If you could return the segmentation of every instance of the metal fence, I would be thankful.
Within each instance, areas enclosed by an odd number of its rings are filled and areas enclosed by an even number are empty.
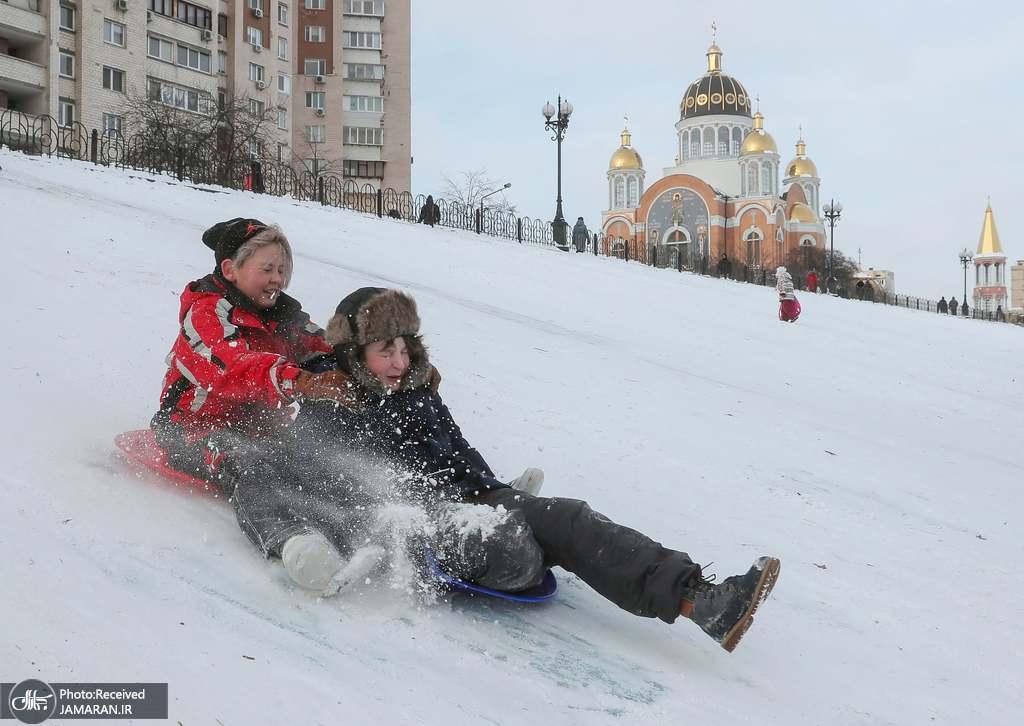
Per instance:
[[[706,276],[725,278],[765,286],[775,286],[775,274],[768,268],[731,263],[726,266],[708,256],[706,248],[693,244],[671,245],[649,245],[642,242],[611,238],[600,233],[574,234],[567,224],[567,246],[559,248],[553,237],[553,222],[438,198],[433,200],[434,210],[429,209],[426,195],[383,188],[333,174],[314,174],[271,159],[228,158],[212,143],[175,146],[159,143],[146,134],[125,135],[90,130],[80,124],[61,125],[51,116],[34,116],[8,109],[0,109],[0,145],[34,154],[73,159],[100,165],[174,175],[179,180],[288,197],[385,217],[464,230],[521,243],[564,249]],[[938,311],[938,302],[913,296],[877,294],[870,288],[840,289],[839,296],[931,312]],[[1022,323],[1021,316],[970,309],[968,318]],[[803,281],[794,279],[797,289],[802,289]]]

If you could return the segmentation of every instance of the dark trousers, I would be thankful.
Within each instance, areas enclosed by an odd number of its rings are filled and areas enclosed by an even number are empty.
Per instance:
[[[670,624],[677,618],[687,581],[701,570],[687,554],[666,548],[636,530],[617,524],[590,508],[586,502],[574,499],[537,497],[508,488],[488,491],[472,499],[473,503],[494,507],[503,506],[515,517],[522,517],[542,553],[543,560],[539,571],[535,572],[531,584],[539,582],[545,568],[557,565],[575,574],[601,595],[625,610],[644,617],[657,617]],[[509,546],[493,536],[484,543],[489,550]],[[511,546],[514,551],[524,551],[523,545],[517,542]]]

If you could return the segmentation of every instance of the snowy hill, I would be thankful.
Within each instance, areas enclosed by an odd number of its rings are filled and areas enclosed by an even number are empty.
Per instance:
[[[0,237],[10,285],[4,318],[2,471],[0,645],[3,680],[169,682],[172,724],[477,724],[1018,724],[1022,707],[1024,629],[1020,628],[1024,403],[1024,331],[1007,326],[819,297],[802,297],[804,315],[795,326],[778,323],[772,290],[391,221],[280,199],[197,188],[161,177],[0,151]],[[381,581],[329,601],[290,588],[278,563],[262,561],[237,528],[230,507],[135,473],[112,454],[115,433],[145,426],[154,410],[183,285],[213,268],[199,234],[214,220],[251,215],[282,224],[298,253],[292,294],[322,323],[342,296],[360,285],[399,286],[416,296],[448,406],[499,474],[509,478],[530,464],[547,470],[546,494],[587,498],[595,508],[695,557],[723,576],[744,570],[758,554],[777,554],[784,561],[779,584],[738,651],[730,656],[683,619],[673,626],[624,614],[564,571],[560,595],[550,606],[522,607],[445,598],[430,603]]]

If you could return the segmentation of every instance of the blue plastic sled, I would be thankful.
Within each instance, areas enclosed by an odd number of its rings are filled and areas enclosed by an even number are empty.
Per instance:
[[[178,485],[184,485],[194,491],[218,497],[220,493],[213,484],[173,469],[168,465],[166,453],[156,441],[152,431],[147,429],[122,433],[115,438],[115,444],[122,454],[128,461],[154,472]],[[512,593],[487,588],[452,576],[444,571],[430,550],[426,548],[425,557],[429,573],[438,580],[440,584],[452,590],[471,594],[487,596],[514,602],[535,603],[551,599],[557,593],[557,580],[549,569],[540,585],[521,592]]]
[[[434,555],[429,549],[425,548],[424,553],[428,570],[441,584],[452,590],[473,595],[482,595],[508,601],[526,603],[537,603],[549,600],[557,593],[557,581],[551,570],[547,570],[541,583],[533,588],[517,592],[509,592],[491,589],[450,575],[444,571]]]

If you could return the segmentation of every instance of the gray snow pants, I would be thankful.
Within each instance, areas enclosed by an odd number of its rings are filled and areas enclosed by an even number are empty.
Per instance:
[[[656,617],[671,624],[678,616],[687,581],[701,570],[687,554],[666,548],[639,532],[613,522],[579,499],[537,497],[509,488],[489,490],[467,501],[475,504],[507,508],[513,521],[525,523],[526,527],[512,530],[506,539],[491,537],[482,543],[484,571],[476,575],[476,582],[497,589],[519,589],[507,586],[510,580],[526,581],[525,588],[539,583],[546,568],[556,565],[575,574],[601,595],[625,610],[644,617]]]

